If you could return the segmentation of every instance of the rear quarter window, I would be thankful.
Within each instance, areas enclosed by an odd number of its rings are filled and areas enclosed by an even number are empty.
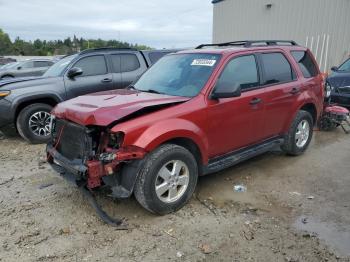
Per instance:
[[[134,54],[122,54],[121,57],[121,72],[129,72],[134,71],[140,68],[140,65],[138,57]]]
[[[293,57],[298,64],[300,69],[301,70],[304,77],[307,78],[313,77],[317,75],[318,75],[318,71],[317,67],[313,61],[309,53],[305,51],[292,51],[291,53]]]

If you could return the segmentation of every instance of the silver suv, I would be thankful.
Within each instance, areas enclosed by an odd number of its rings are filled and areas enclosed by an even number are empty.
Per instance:
[[[50,66],[54,64],[54,62],[50,60],[46,59],[29,59],[31,60],[26,60],[24,61],[11,63],[0,68],[0,78],[1,80],[9,78],[20,77],[35,76],[39,76],[43,75]]]

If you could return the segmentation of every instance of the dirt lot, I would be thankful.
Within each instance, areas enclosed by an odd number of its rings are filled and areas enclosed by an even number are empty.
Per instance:
[[[350,138],[339,130],[332,133],[316,133],[310,148],[305,155],[298,157],[287,157],[277,150],[217,174],[200,178],[196,193],[188,205],[177,213],[161,217],[152,215],[141,208],[134,199],[123,201],[114,201],[103,195],[99,196],[99,200],[108,212],[114,216],[127,218],[130,229],[125,231],[118,231],[102,223],[78,190],[56,175],[44,161],[44,146],[40,145],[35,146],[29,145],[18,138],[0,139],[0,261],[190,261],[350,261],[350,152]],[[247,192],[234,192],[233,186],[241,183],[247,187]]]

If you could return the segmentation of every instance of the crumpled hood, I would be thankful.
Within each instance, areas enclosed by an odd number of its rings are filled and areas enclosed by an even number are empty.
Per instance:
[[[187,101],[191,98],[184,97],[172,96],[142,92],[134,90],[121,89],[117,90],[95,93],[78,97],[58,104],[52,112],[56,117],[65,119],[85,126],[90,125],[107,126],[114,122],[141,110],[155,108]]]

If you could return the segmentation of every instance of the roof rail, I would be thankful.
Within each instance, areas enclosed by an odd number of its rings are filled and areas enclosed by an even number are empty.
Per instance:
[[[205,47],[214,47],[233,46],[242,46],[248,48],[248,47],[257,46],[262,46],[279,45],[283,45],[285,44],[295,46],[299,45],[294,41],[290,40],[289,40],[249,40],[245,41],[237,41],[229,42],[214,44],[203,44],[196,47],[196,49],[201,49]]]
[[[87,49],[80,52],[79,54],[84,54],[88,53],[97,52],[102,51],[100,52],[107,51],[138,51],[137,49],[133,48],[125,48],[109,47],[104,47],[100,48],[97,48]]]

